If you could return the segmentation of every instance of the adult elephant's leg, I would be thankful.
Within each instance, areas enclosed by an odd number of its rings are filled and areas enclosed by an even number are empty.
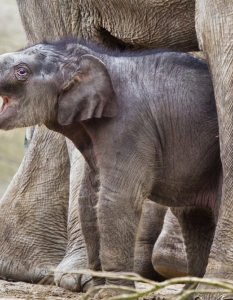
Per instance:
[[[59,286],[69,290],[76,291],[84,291],[90,286],[91,282],[91,276],[83,276],[76,273],[78,269],[85,269],[88,267],[87,260],[87,256],[85,244],[81,229],[80,222],[78,204],[78,200],[85,162],[83,157],[71,141],[67,139],[67,143],[69,154],[71,166],[70,173],[70,194],[69,198],[68,221],[67,228],[68,236],[68,240],[65,257],[63,259],[56,269],[55,274],[55,281]]]
[[[220,146],[223,171],[223,182],[222,197],[217,226],[213,243],[205,276],[210,277],[217,277],[233,279],[233,256],[232,239],[233,217],[232,203],[233,195],[233,102],[233,86],[232,82],[233,74],[233,28],[232,5],[232,0],[225,1],[221,0],[216,1],[210,0],[196,0],[196,29],[200,47],[206,56],[212,76],[216,101],[219,125]],[[213,299],[212,295],[204,299]]]
[[[157,204],[149,200],[146,200],[143,206],[142,214],[137,234],[137,237],[135,249],[134,271],[142,276],[156,281],[160,281],[166,279],[156,272],[153,267],[152,262],[152,254],[154,245],[160,234],[162,230],[164,219],[167,209],[166,207]]]
[[[153,249],[152,261],[154,269],[160,274],[166,278],[170,278],[183,276],[187,276],[187,260],[186,251],[182,234],[180,226],[176,217],[172,213],[170,209],[168,209],[164,221],[163,227],[161,233],[156,242]]]
[[[10,184],[6,192],[0,201],[0,277],[9,279],[33,282],[37,282],[45,276],[49,274],[50,270],[55,268],[64,256],[67,242],[67,232],[66,234],[67,221],[69,170],[69,159],[66,145],[64,137],[47,129],[45,126],[36,127],[33,138],[22,162],[18,170]]]

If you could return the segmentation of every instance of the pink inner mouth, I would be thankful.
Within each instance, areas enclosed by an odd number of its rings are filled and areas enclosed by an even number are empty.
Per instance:
[[[2,100],[3,98],[3,103],[1,108],[0,109],[0,114],[4,112],[8,105],[9,99],[9,97],[5,96],[1,96]]]

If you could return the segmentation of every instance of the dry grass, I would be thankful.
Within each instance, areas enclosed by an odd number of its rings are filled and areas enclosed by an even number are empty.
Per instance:
[[[157,282],[144,278],[137,274],[133,273],[98,272],[87,270],[77,270],[79,271],[70,272],[70,274],[83,274],[97,277],[130,281],[135,281],[137,289],[133,289],[129,287],[112,285],[94,287],[88,290],[88,292],[84,294],[78,295],[76,299],[83,300],[93,299],[93,295],[101,289],[114,289],[123,291],[121,295],[108,298],[108,300],[118,300],[129,299],[133,300],[137,299],[142,300],[159,300],[163,299],[172,300],[184,300],[193,295],[201,297],[203,295],[207,293],[213,295],[213,299],[218,300],[224,299],[228,300],[233,299],[233,281],[229,280],[212,278],[182,277],[169,279],[162,282]],[[25,300],[29,300],[31,295],[39,287],[36,284]],[[46,291],[45,290],[41,299],[46,299],[50,289],[48,286]],[[190,289],[182,289],[186,283],[190,284]],[[177,291],[175,292],[169,293],[169,287]],[[46,281],[46,277],[41,280],[40,284]],[[53,275],[52,271],[48,276]],[[199,288],[198,284],[201,284],[201,288]],[[206,289],[202,289],[204,285]],[[125,290],[126,294],[123,294]]]
[[[225,296],[218,299],[232,299],[233,287],[233,281],[229,280],[211,278],[211,279],[206,278],[188,277],[184,277],[169,279],[159,283],[151,280],[146,279],[134,273],[125,273],[103,272],[96,272],[88,270],[80,270],[76,273],[108,278],[115,279],[125,280],[137,282],[143,282],[150,285],[150,287],[142,291],[132,290],[131,288],[116,286],[109,286],[95,287],[89,290],[85,295],[78,298],[80,300],[85,300],[90,299],[92,293],[101,288],[121,289],[123,291],[128,291],[132,293],[123,295],[111,297],[108,300],[136,299],[150,294],[151,293],[157,292],[166,287],[172,285],[179,284],[183,284],[190,283],[191,285],[189,289],[183,290],[176,295],[171,296],[173,300],[184,300],[188,297],[194,294],[197,295],[202,295],[207,293],[213,295],[213,299],[217,299],[214,296],[216,294],[220,294]],[[196,288],[197,284],[208,287],[206,289],[202,289]],[[227,297],[228,294],[231,297]]]

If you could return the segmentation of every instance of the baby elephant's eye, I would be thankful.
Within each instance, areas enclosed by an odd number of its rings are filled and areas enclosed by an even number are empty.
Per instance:
[[[15,76],[17,80],[21,81],[25,81],[29,78],[30,72],[29,68],[25,66],[19,66],[15,67]]]
[[[26,70],[23,68],[21,68],[17,70],[17,72],[19,75],[23,75],[26,74]]]

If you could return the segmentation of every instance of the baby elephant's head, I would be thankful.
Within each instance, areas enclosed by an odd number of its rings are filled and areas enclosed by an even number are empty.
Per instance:
[[[59,70],[59,65],[56,59],[42,51],[42,46],[38,45],[18,52],[4,54],[0,56],[0,95],[3,101],[2,106],[0,109],[0,128],[5,130],[14,128],[15,127],[24,127],[44,123],[48,118],[50,119],[55,118],[55,108],[57,96],[62,80]]]
[[[117,114],[117,103],[111,80],[105,65],[97,58],[82,51],[77,51],[79,45],[77,44],[72,47],[76,48],[76,51],[67,51],[66,47],[56,49],[56,43],[52,44],[39,44],[17,52],[0,55],[0,95],[3,101],[0,111],[0,129],[8,130],[17,127],[24,127],[39,124],[44,124],[58,121],[62,125],[69,125],[75,120],[81,121],[95,117],[99,118],[103,116],[111,117]]]

